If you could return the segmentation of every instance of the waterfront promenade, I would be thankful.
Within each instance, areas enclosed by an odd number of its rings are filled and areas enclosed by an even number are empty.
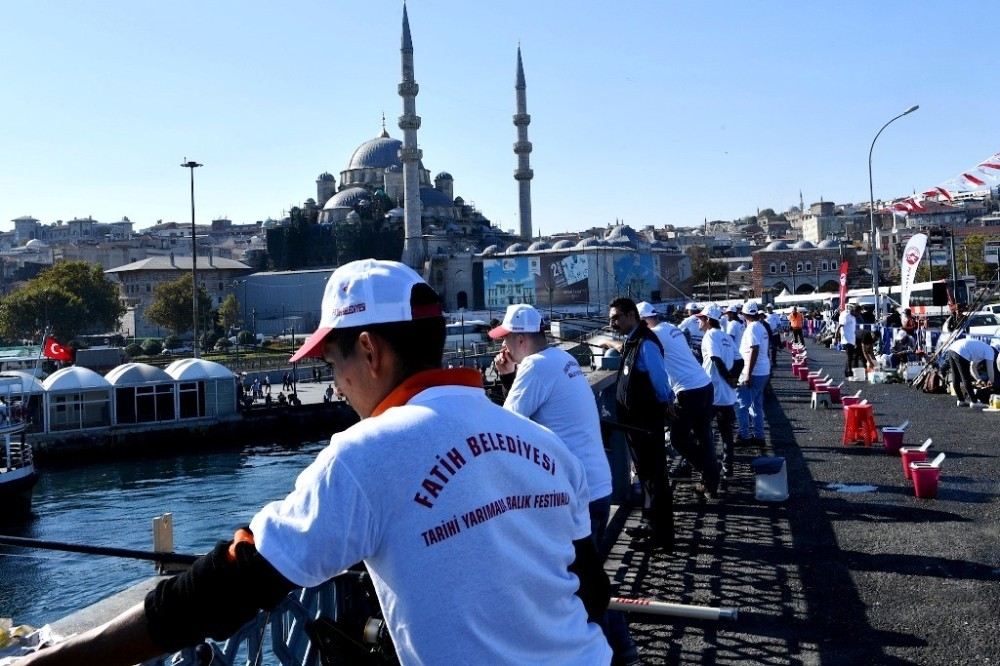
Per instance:
[[[791,377],[789,354],[781,352],[766,405],[769,452],[787,459],[790,496],[782,505],[755,501],[749,462],[756,452],[740,449],[738,470],[721,503],[700,504],[684,481],[676,487],[677,545],[671,555],[634,549],[631,539],[622,530],[606,564],[620,595],[685,603],[740,608],[738,621],[658,620],[633,614],[631,624],[646,664],[986,664],[1000,660],[997,625],[1000,614],[1000,486],[997,482],[1000,414],[957,408],[951,395],[927,395],[908,385],[844,384],[874,404],[878,427],[910,421],[906,443],[919,445],[927,436],[934,439],[933,450],[947,452],[938,500],[915,499],[897,456],[886,454],[880,444],[872,448],[842,446],[843,417],[840,408],[811,410],[808,385]],[[809,343],[810,366],[842,375],[843,355]],[[872,492],[837,492],[830,484],[872,485]]]

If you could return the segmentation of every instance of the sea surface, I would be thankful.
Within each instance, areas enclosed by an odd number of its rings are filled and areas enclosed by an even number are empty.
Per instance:
[[[100,464],[69,469],[43,470],[34,491],[33,515],[19,524],[0,526],[0,533],[20,537],[152,551],[152,518],[168,512],[173,514],[175,552],[200,554],[210,550],[218,539],[229,539],[236,528],[247,523],[264,503],[281,498],[291,490],[296,477],[327,442],[312,442],[290,449],[276,446],[248,448],[244,450]],[[27,624],[38,627],[57,620],[154,574],[153,562],[0,546],[0,617],[12,618],[15,624]]]

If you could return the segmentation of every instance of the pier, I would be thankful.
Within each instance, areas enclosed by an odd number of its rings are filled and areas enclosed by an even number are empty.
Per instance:
[[[900,459],[878,443],[870,447],[841,444],[844,420],[841,406],[811,408],[809,385],[791,376],[789,353],[781,352],[766,398],[767,453],[786,459],[790,497],[783,503],[757,501],[749,463],[761,451],[737,448],[736,472],[716,502],[700,501],[688,480],[674,480],[676,541],[673,553],[642,549],[624,531],[638,521],[638,510],[623,502],[612,513],[606,564],[614,595],[639,602],[628,605],[631,628],[646,664],[744,663],[748,664],[985,663],[1000,653],[995,625],[1000,613],[1000,551],[997,547],[997,519],[1000,514],[1000,483],[996,480],[999,414],[957,407],[951,395],[927,395],[906,384],[845,383],[845,393],[861,392],[873,405],[878,427],[910,421],[905,444],[917,445],[930,436],[934,452],[947,452],[937,499],[915,499],[911,482],[903,479]],[[56,630],[81,630],[141,596],[139,587],[55,623]],[[702,619],[655,615],[645,610],[644,600],[738,610],[736,618]],[[837,378],[842,373],[843,355],[809,342],[810,365]],[[269,618],[290,617],[324,597],[290,598],[285,609]],[[611,441],[612,468],[616,473],[616,495],[621,495],[622,442]],[[596,372],[592,382],[599,397],[613,381],[614,373]],[[237,638],[247,646],[264,633],[254,624]],[[300,635],[289,643],[305,649]],[[277,663],[271,653],[264,663]]]

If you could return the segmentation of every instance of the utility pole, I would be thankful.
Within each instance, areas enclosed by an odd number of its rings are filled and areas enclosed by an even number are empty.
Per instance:
[[[197,257],[195,213],[194,182],[194,169],[204,165],[192,160],[188,161],[185,156],[185,162],[179,166],[190,169],[190,192],[191,214],[191,235],[193,294],[192,298],[193,316],[193,358],[199,358],[198,321],[198,303],[199,299],[197,273]]]

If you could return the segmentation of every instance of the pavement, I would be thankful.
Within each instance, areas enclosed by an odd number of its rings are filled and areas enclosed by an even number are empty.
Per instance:
[[[782,350],[766,398],[767,454],[786,457],[790,497],[781,504],[757,502],[749,462],[759,452],[737,448],[737,472],[718,502],[699,501],[688,481],[675,481],[676,544],[672,553],[642,550],[622,529],[638,523],[638,510],[622,507],[611,522],[618,535],[605,564],[618,595],[678,603],[739,608],[738,620],[705,621],[630,614],[630,625],[645,664],[992,664],[1000,662],[1000,494],[998,455],[1000,448],[1000,414],[956,407],[953,396],[925,394],[907,384],[845,383],[844,393],[858,391],[873,404],[878,427],[909,422],[905,445],[918,445],[931,436],[933,452],[946,452],[937,499],[917,499],[896,455],[889,455],[879,443],[871,447],[841,444],[844,421],[842,408],[811,410],[809,386],[790,375],[790,355]],[[844,355],[809,342],[810,367],[842,376]]]

